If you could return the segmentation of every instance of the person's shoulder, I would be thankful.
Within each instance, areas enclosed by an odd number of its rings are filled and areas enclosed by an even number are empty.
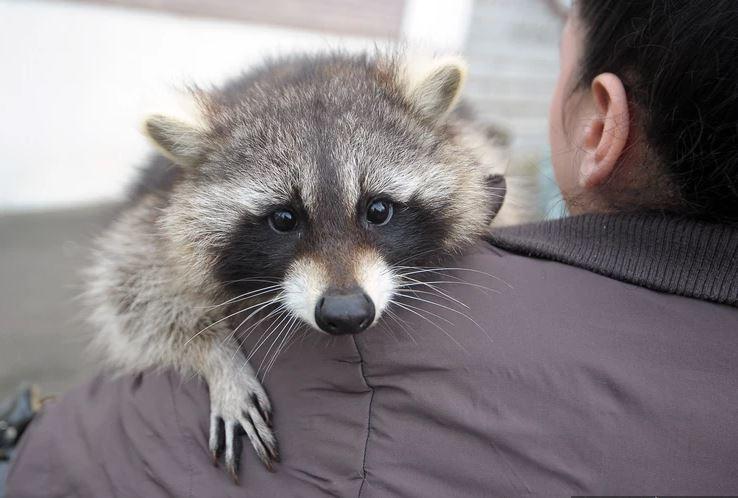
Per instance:
[[[201,453],[190,446],[207,448],[201,421],[207,419],[207,390],[199,381],[182,381],[176,374],[168,372],[147,372],[138,376],[128,375],[113,377],[101,375],[72,389],[58,399],[47,402],[28,428],[22,438],[8,476],[8,496],[116,496],[124,489],[129,496],[186,496],[190,487],[188,474],[194,464],[188,460]]]

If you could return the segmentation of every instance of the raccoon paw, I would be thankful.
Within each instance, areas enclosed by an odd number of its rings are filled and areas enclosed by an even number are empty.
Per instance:
[[[277,441],[272,431],[272,409],[268,397],[259,383],[253,378],[211,383],[210,388],[211,407],[209,445],[215,466],[223,454],[225,454],[225,466],[233,481],[238,483],[238,473],[242,448],[241,436],[245,433],[248,437],[259,458],[270,472],[274,472],[273,463],[280,461]]]

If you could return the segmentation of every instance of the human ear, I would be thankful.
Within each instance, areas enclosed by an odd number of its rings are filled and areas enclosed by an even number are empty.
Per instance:
[[[585,189],[595,188],[604,183],[614,172],[624,153],[630,130],[630,123],[627,96],[624,86],[620,78],[611,73],[604,73],[597,76],[592,82],[590,90],[593,106],[593,111],[584,129],[580,144],[585,153],[580,165],[579,174],[579,186]]]

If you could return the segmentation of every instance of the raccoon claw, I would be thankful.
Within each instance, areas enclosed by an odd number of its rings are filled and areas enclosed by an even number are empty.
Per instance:
[[[216,468],[225,448],[225,431],[223,419],[211,412],[210,429],[210,434],[209,447],[213,464]]]
[[[270,428],[273,427],[272,422],[272,409],[270,404],[263,405],[260,401],[257,395],[254,392],[251,397],[252,402],[259,414],[264,421]]]
[[[241,436],[245,433],[260,460],[270,472],[274,472],[273,462],[280,462],[280,457],[277,441],[271,429],[272,411],[268,400],[262,392],[261,395],[252,394],[237,407],[231,407],[221,406],[217,399],[213,399],[210,421],[210,436],[209,445],[213,462],[217,466],[219,459],[224,455],[226,470],[236,484],[239,482],[238,475],[242,450],[242,440]]]
[[[248,437],[258,456],[269,472],[275,471],[273,466],[274,462],[280,462],[280,456],[276,439],[263,420],[256,422],[251,415],[239,416],[237,421],[220,421],[220,427],[215,429],[218,433],[218,441],[215,446],[210,448],[213,460],[216,466],[222,454],[225,454],[225,465],[227,471],[236,484],[238,482],[238,473],[242,448],[242,441],[241,436],[245,433]]]

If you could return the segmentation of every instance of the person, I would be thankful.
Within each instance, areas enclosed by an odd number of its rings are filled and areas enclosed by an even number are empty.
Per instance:
[[[282,463],[270,474],[245,450],[239,485],[211,463],[207,448],[207,391],[202,383],[166,372],[147,372],[139,377],[99,378],[46,407],[23,438],[7,484],[12,497],[51,496],[363,496],[563,496],[593,494],[738,494],[738,395],[738,17],[733,0],[578,0],[564,29],[561,44],[561,71],[550,111],[550,138],[555,174],[571,217],[495,230],[488,242],[442,268],[428,268],[430,285],[446,287],[418,305],[416,313],[396,309],[397,317],[363,334],[329,341],[308,333],[280,355],[264,382],[275,406],[275,429],[281,445]]]

